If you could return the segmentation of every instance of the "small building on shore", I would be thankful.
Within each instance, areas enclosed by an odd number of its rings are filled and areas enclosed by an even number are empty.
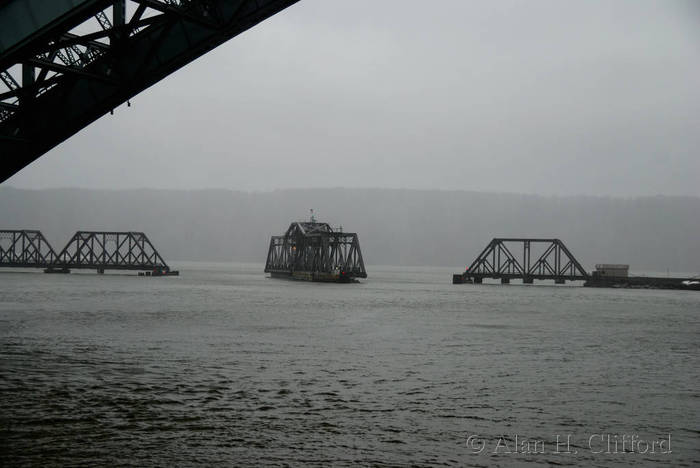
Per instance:
[[[593,276],[602,277],[613,277],[617,278],[622,277],[629,277],[629,265],[625,264],[596,264],[595,267],[597,269],[593,272]]]

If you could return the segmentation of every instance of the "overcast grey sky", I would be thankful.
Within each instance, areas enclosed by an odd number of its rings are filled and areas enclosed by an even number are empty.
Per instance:
[[[664,0],[534,1],[304,0],[204,56],[133,99],[131,108],[122,106],[51,151],[5,183],[16,187],[163,188],[224,188],[246,190],[304,187],[373,187],[459,189],[569,195],[700,195],[700,2]]]

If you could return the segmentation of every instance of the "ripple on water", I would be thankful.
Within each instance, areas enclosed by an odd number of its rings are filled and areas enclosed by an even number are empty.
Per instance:
[[[464,287],[457,292],[450,284],[425,283],[419,268],[405,285],[385,272],[386,280],[345,287],[322,287],[270,281],[251,275],[224,285],[220,279],[195,270],[183,275],[178,283],[150,282],[147,296],[130,277],[106,277],[99,283],[77,276],[66,279],[78,286],[64,291],[48,278],[42,287],[10,274],[3,275],[0,292],[12,291],[12,305],[0,301],[0,465],[162,465],[171,464],[431,466],[552,465],[692,466],[700,457],[697,439],[700,332],[695,316],[700,307],[700,296],[611,290],[582,295],[576,288],[556,288],[556,301],[543,288]],[[580,453],[577,457],[552,454],[480,456],[472,454],[464,444],[469,434],[480,434],[491,443],[502,437],[526,436],[554,444],[557,434],[572,434]],[[674,452],[665,458],[626,456],[593,457],[587,450],[586,437],[600,431],[649,437],[672,434]],[[674,321],[659,321],[659,311],[674,317]]]

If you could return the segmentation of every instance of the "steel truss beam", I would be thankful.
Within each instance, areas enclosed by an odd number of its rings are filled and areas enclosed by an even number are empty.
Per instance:
[[[72,269],[92,269],[102,272],[106,270],[135,270],[151,272],[156,275],[177,274],[177,272],[171,272],[170,268],[145,234],[141,232],[101,232],[77,231],[63,249],[57,254],[39,230],[0,230],[0,267],[43,268],[48,272],[68,272]]]
[[[478,279],[485,278],[508,279],[519,278],[529,283],[534,279],[553,279],[560,282],[567,280],[585,280],[589,275],[560,239],[498,238],[494,238],[471,264],[464,274],[467,277]],[[541,253],[533,263],[532,259],[532,245],[538,246]],[[519,256],[514,255],[512,249],[513,245],[517,245]]]
[[[0,230],[0,267],[44,268],[55,261],[57,257],[54,250],[39,230]]]
[[[71,0],[74,7],[53,17],[31,34],[21,36],[7,47],[0,40],[0,182],[4,181],[46,152],[129,99],[200,56],[298,1],[288,0]],[[0,4],[0,30],[14,22],[27,22],[21,15],[27,9],[37,8],[31,0],[9,0]],[[127,11],[134,11],[128,18]]]
[[[354,277],[363,278],[367,277],[357,234],[344,232],[335,232],[326,223],[293,223],[284,236],[273,236],[271,239],[265,268],[265,272],[293,273],[297,271],[319,273],[340,273]]]
[[[51,268],[60,269],[133,270],[141,270],[156,271],[160,273],[168,272],[170,268],[144,233],[140,232],[98,232],[78,231],[58,254]]]

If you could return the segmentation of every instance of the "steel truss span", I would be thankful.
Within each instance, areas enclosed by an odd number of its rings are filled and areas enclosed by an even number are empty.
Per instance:
[[[299,279],[324,280],[337,280],[367,277],[357,234],[353,233],[334,231],[327,223],[305,222],[296,222],[291,224],[284,236],[272,236],[270,244],[265,268],[265,272],[279,275],[308,275],[308,278],[300,276]]]
[[[0,0],[0,182],[5,180],[60,143],[134,96],[200,56],[298,1],[294,0],[71,0],[38,2],[33,0]]]
[[[114,270],[143,270],[161,273],[167,273],[170,269],[164,260],[144,233],[140,232],[98,232],[78,231],[58,255],[56,261],[49,268],[58,269],[96,269],[102,272],[107,269]]]
[[[57,254],[39,231],[27,230],[2,230],[0,234],[0,267],[44,268],[47,273],[68,273],[72,269],[94,269],[101,273],[107,270],[131,270],[144,271],[151,275],[160,276],[178,274],[173,272],[145,234],[141,232],[107,232],[79,231],[75,233],[65,247]]]
[[[586,271],[560,239],[514,238],[494,238],[471,264],[464,273],[453,276],[453,283],[468,282],[482,283],[483,278],[501,279],[502,283],[507,283],[512,279],[522,279],[524,283],[532,283],[534,279],[543,280],[553,280],[557,283],[562,284],[567,280],[585,280],[589,277]]]
[[[40,231],[36,230],[2,230],[0,233],[0,267],[45,268],[56,261],[57,255],[52,247]]]

